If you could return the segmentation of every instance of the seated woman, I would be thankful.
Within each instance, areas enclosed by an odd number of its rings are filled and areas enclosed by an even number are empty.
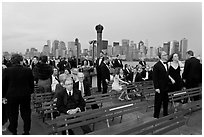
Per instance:
[[[122,72],[123,70],[119,68],[116,68],[115,71],[114,78],[113,79],[112,90],[119,91],[117,92],[121,91],[122,91],[122,92],[119,97],[118,99],[121,101],[125,100],[120,97],[124,96],[122,95],[125,94],[125,98],[128,100],[130,100],[130,98],[129,98],[126,90],[122,90],[122,87],[119,82],[126,84],[128,84],[128,82],[123,81],[121,76],[123,75],[119,75],[121,70]]]

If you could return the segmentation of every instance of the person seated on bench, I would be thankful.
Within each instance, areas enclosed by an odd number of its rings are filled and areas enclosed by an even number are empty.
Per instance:
[[[81,93],[82,97],[89,96],[91,96],[91,93],[88,81],[87,82],[84,78],[84,74],[82,72],[78,72],[77,77],[78,75],[78,80],[80,80],[75,83],[74,84],[74,88],[75,88],[81,91]],[[91,107],[92,109],[96,109],[100,107],[96,104],[95,104],[91,105]]]
[[[67,114],[69,115],[77,113],[83,111],[85,111],[85,102],[82,96],[81,95],[81,91],[75,88],[73,88],[73,79],[70,77],[69,77],[65,80],[65,84],[64,85],[65,89],[60,91],[58,94],[57,99],[57,110],[62,114]],[[84,133],[85,134],[86,134],[92,131],[91,130],[88,126],[83,126],[81,127]],[[69,134],[74,134],[72,130],[68,130]],[[61,133],[64,134],[64,133],[65,132]]]
[[[127,82],[123,81],[121,76],[119,75],[120,71],[124,71],[122,69],[118,68],[117,69],[116,67],[114,76],[113,81],[114,79],[112,86],[112,90],[114,90],[119,92],[120,91],[122,91],[118,99],[121,101],[125,100],[120,97],[124,96],[122,95],[125,94],[125,98],[128,100],[130,100],[129,96],[128,98],[127,90],[123,90],[123,92],[122,90],[122,86],[119,84],[119,82],[127,84],[130,84]]]

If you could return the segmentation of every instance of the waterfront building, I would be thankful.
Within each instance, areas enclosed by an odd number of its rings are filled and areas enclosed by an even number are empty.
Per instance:
[[[180,42],[180,47],[181,59],[185,60],[186,58],[186,54],[188,46],[188,40],[185,38],[183,38]]]
[[[163,49],[169,56],[170,54],[170,42],[164,42],[163,45]]]
[[[50,53],[50,49],[48,45],[44,45],[43,47],[42,54],[48,56],[49,58]]]
[[[58,40],[54,40],[52,44],[52,54],[55,58],[56,56],[56,50],[57,50],[59,45],[59,41]]]
[[[109,56],[113,56],[113,49],[112,45],[108,45],[107,48],[107,55]]]

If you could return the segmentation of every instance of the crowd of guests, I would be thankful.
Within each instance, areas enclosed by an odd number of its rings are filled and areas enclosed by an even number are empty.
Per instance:
[[[30,101],[31,95],[34,91],[34,85],[37,85],[42,93],[47,92],[54,92],[54,98],[56,98],[58,111],[62,114],[74,114],[85,110],[85,105],[84,96],[91,96],[92,78],[91,74],[96,68],[97,78],[97,92],[104,94],[108,92],[108,84],[113,80],[111,92],[114,90],[120,93],[118,98],[120,101],[132,99],[128,96],[128,90],[122,90],[122,84],[128,85],[135,82],[148,81],[153,80],[155,91],[155,100],[154,117],[158,119],[162,103],[163,105],[163,114],[164,116],[168,115],[168,92],[180,90],[183,88],[191,88],[199,86],[202,82],[202,65],[199,60],[195,58],[192,51],[187,52],[188,59],[185,61],[185,65],[180,62],[179,59],[178,54],[174,53],[169,59],[167,55],[163,50],[159,55],[159,61],[154,66],[150,67],[143,59],[135,66],[131,66],[122,62],[118,54],[115,59],[113,59],[107,56],[101,51],[100,56],[94,63],[86,58],[77,66],[75,57],[70,60],[65,58],[55,59],[50,59],[46,56],[39,56],[41,57],[34,56],[31,61],[24,59],[21,55],[17,54],[12,55],[11,60],[3,59],[2,86],[3,117],[2,124],[3,126],[9,119],[9,125],[7,129],[13,134],[17,134],[18,117],[19,107],[20,107],[21,116],[24,122],[24,134],[30,134],[31,122],[31,116]],[[82,129],[86,134],[91,131],[88,126],[83,126]],[[98,104],[93,104],[90,108],[95,109],[99,108]],[[181,74],[181,67],[185,67],[182,76]],[[72,130],[68,130],[69,134],[74,134]],[[196,97],[195,101],[201,97]]]

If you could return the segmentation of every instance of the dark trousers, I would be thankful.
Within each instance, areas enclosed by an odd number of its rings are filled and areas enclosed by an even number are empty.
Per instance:
[[[101,82],[102,82],[101,78],[101,74],[99,74],[101,73],[97,74],[97,82],[98,92],[101,92]]]
[[[199,87],[199,80],[193,79],[195,80],[187,80],[186,83],[186,87],[187,89]],[[201,96],[199,95],[195,96],[194,96],[190,98],[191,100],[196,101],[201,99]]]
[[[7,106],[8,104],[7,110],[8,108],[8,115],[9,121],[10,123],[8,128],[13,134],[17,134],[18,119],[19,111],[19,106],[20,108],[21,118],[23,119],[24,125],[24,133],[29,133],[31,126],[31,115],[30,100],[30,96],[25,96],[23,97],[10,97],[8,98],[8,102]]]
[[[159,116],[162,103],[163,105],[163,116],[169,115],[168,114],[168,99],[169,101],[168,96],[168,92],[159,91],[161,92],[159,93],[156,92],[155,94],[154,109],[154,118],[159,118]]]
[[[106,81],[104,80],[102,80],[103,91],[102,94],[103,94],[107,93],[107,90],[108,86]]]
[[[3,125],[8,121],[7,108],[7,104],[2,104],[2,125]]]

